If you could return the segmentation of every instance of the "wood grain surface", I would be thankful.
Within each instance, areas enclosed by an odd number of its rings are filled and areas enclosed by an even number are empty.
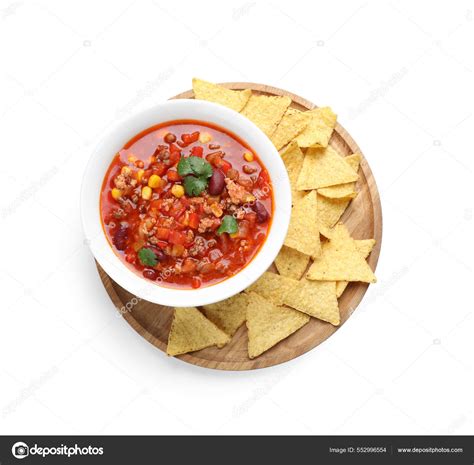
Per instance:
[[[250,361],[247,354],[247,332],[245,324],[238,330],[229,344],[221,349],[209,348],[176,357],[186,362],[204,367],[225,370],[247,370],[268,367],[288,361],[303,354],[317,346],[333,334],[338,328],[317,319],[311,318],[310,322],[298,331],[257,358]],[[110,298],[128,323],[144,338],[162,351],[166,351],[167,340],[174,309],[154,304],[137,298],[114,282],[97,263],[100,277]],[[382,216],[379,195],[374,177],[366,160],[363,155],[360,167],[357,185],[358,195],[351,203],[343,215],[342,220],[355,239],[375,238],[377,242],[367,262],[375,272],[380,252],[382,237]],[[314,108],[314,104],[303,98],[281,89],[259,84],[240,82],[222,84],[226,87],[233,89],[250,89],[257,94],[272,95],[285,95],[292,98],[292,107],[303,110]],[[341,326],[348,319],[361,301],[368,287],[366,283],[350,283],[339,300],[341,319]],[[337,123],[329,144],[344,155],[348,155],[356,152],[363,153],[345,129]],[[193,98],[193,91],[187,91],[172,98]]]

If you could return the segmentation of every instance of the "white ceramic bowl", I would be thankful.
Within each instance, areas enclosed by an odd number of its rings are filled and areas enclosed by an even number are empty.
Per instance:
[[[238,293],[258,279],[273,262],[281,247],[287,232],[291,211],[291,191],[287,172],[279,154],[265,134],[249,120],[238,113],[220,105],[204,101],[180,99],[168,101],[141,112],[117,124],[114,129],[107,134],[95,149],[85,170],[81,193],[81,215],[85,235],[94,256],[106,273],[121,286],[136,296],[158,304],[179,307],[187,307],[204,305],[220,301]],[[104,176],[114,156],[129,140],[142,131],[161,123],[180,119],[195,120],[212,123],[222,127],[237,135],[256,152],[267,169],[272,180],[274,197],[274,208],[272,224],[267,238],[260,250],[249,264],[237,274],[219,283],[197,289],[182,289],[168,288],[146,279],[128,268],[114,252],[107,240],[101,224],[99,200]]]

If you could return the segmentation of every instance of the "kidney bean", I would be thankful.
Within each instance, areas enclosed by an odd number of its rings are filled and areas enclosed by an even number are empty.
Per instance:
[[[254,209],[257,215],[257,221],[258,223],[262,223],[268,220],[269,216],[269,214],[265,207],[261,202],[257,201],[256,200],[254,207]]]
[[[248,174],[252,174],[256,172],[258,168],[247,165],[243,165],[242,170],[243,168],[244,173]]]
[[[127,244],[129,228],[127,223],[122,223],[116,230],[113,238],[113,242],[115,246],[118,250],[125,250]]]
[[[158,261],[163,261],[166,257],[165,253],[160,249],[158,248],[154,248],[153,250],[155,254]]]
[[[176,136],[172,133],[167,133],[164,138],[164,141],[169,144],[175,143],[177,139]]]
[[[208,188],[209,194],[214,195],[220,195],[222,192],[224,188],[225,184],[225,177],[223,173],[219,170],[215,169],[210,179]]]
[[[152,280],[156,280],[158,276],[158,271],[153,269],[148,269],[148,268],[143,270],[143,276],[148,279]]]

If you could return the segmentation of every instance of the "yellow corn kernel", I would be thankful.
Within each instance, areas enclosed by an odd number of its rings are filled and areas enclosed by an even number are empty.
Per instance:
[[[199,142],[203,144],[206,144],[212,140],[212,136],[209,133],[205,132],[201,132],[199,136]]]
[[[127,166],[123,166],[121,169],[121,174],[127,175],[131,175],[132,171],[132,169],[131,168]]]
[[[128,161],[131,163],[135,163],[133,162],[137,161],[137,157],[133,155],[129,155],[128,157]]]
[[[138,182],[141,182],[141,180],[144,174],[144,170],[142,169],[141,169],[137,171],[137,178]]]
[[[152,194],[152,189],[148,186],[144,186],[142,189],[141,195],[144,200],[148,200],[151,198]]]
[[[218,218],[222,216],[223,212],[222,208],[216,203],[212,203],[214,204],[211,204],[210,208],[214,216],[218,217]]]
[[[117,188],[113,188],[111,192],[112,197],[116,200],[117,200],[122,196],[122,192],[121,190]]]
[[[255,196],[254,196],[251,194],[247,194],[246,196],[245,194],[244,201],[246,203],[250,203],[255,201],[256,200]]]
[[[248,152],[245,152],[243,156],[244,158],[247,162],[251,162],[254,161],[254,157],[253,153],[246,151]]]
[[[178,184],[174,184],[171,190],[172,194],[176,197],[179,198],[183,196],[185,192],[183,186]]]
[[[148,182],[148,186],[152,188],[156,188],[160,186],[161,184],[161,180],[160,176],[156,175],[157,174],[152,174],[149,179]]]

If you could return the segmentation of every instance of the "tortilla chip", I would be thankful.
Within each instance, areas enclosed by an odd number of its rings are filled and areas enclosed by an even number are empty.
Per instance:
[[[272,135],[271,140],[277,149],[278,151],[287,144],[305,129],[311,118],[308,112],[303,112],[289,107]]]
[[[352,199],[351,198],[335,199],[330,199],[320,195],[317,195],[317,213],[319,225],[320,230],[325,232],[323,236],[328,237],[325,231],[331,228],[337,223],[349,204]]]
[[[358,179],[358,175],[338,152],[330,146],[323,148],[311,148],[307,150],[297,182],[297,190],[304,190],[317,189],[329,186],[356,181]]]
[[[255,124],[269,137],[271,136],[285,113],[291,102],[291,98],[286,96],[274,96],[252,95],[243,109],[242,109],[241,114],[245,116]]]
[[[340,316],[336,294],[336,283],[332,281],[310,281],[304,278],[294,284],[284,297],[284,303],[297,310],[305,313],[311,316],[328,322],[336,326],[340,324]]]
[[[297,197],[301,197],[301,192],[296,191],[296,184],[302,165],[303,165],[304,155],[296,142],[297,141],[292,141],[280,154],[283,161],[286,167],[289,177],[293,200]]]
[[[359,168],[360,162],[362,158],[361,154],[357,153],[353,154],[342,158],[344,158],[344,159],[355,172],[357,173]]]
[[[356,197],[357,193],[354,189],[354,183],[347,183],[323,188],[317,190],[318,194],[331,199],[351,199]]]
[[[310,268],[306,276],[308,279],[324,281],[358,281],[371,283],[376,282],[376,278],[368,264],[358,251],[354,239],[351,238],[343,224],[338,224],[334,229],[331,239],[323,244],[321,256],[316,258]]]
[[[365,240],[355,240],[357,250],[365,259],[368,257],[376,243],[375,239],[367,239]],[[336,293],[338,299],[347,287],[348,283],[347,281],[338,281],[336,284]]]
[[[331,229],[325,226],[321,225],[321,222],[318,223],[320,223],[319,225],[320,235],[321,235],[328,239],[331,237],[332,233],[331,234]]]
[[[350,183],[346,183],[318,189],[318,194],[328,198],[339,199],[346,198],[354,198],[358,195],[355,189],[356,185],[355,181]],[[361,154],[354,154],[343,158],[348,164],[357,174],[361,158]]]
[[[280,275],[294,279],[299,280],[303,275],[306,270],[309,263],[310,257],[294,249],[284,246],[283,246],[275,260],[276,267]]]
[[[311,115],[311,120],[303,131],[298,135],[296,139],[300,147],[326,147],[328,144],[334,128],[336,124],[337,115],[333,113],[330,107],[325,107],[321,108],[316,108],[307,112]]]
[[[308,323],[310,317],[305,314],[289,308],[281,306],[277,306],[259,295],[252,292],[249,295],[249,304],[247,308],[247,319],[246,323],[248,330],[248,356],[252,359],[260,355]]]
[[[208,305],[203,306],[203,312],[205,316],[219,328],[227,334],[233,336],[239,327],[244,323],[246,316],[246,310],[248,302],[248,295],[243,292],[223,301]]]
[[[222,86],[205,81],[194,77],[192,81],[194,94],[196,99],[205,100],[220,104],[236,111],[239,112],[245,107],[252,94],[250,89],[240,91],[228,89]]]
[[[293,199],[293,204],[288,232],[284,242],[285,245],[294,249],[304,254],[314,257],[319,255],[321,250],[317,213],[317,196],[316,191],[312,191],[303,197]]]
[[[193,307],[187,308],[175,308],[173,320],[168,338],[167,353],[173,356],[195,351],[212,346],[222,347],[230,341],[230,337],[210,321],[197,309]]]
[[[265,272],[255,283],[245,290],[245,292],[254,292],[258,294],[276,305],[282,305],[286,293],[293,284],[293,280],[290,279],[272,272]]]
[[[365,259],[368,257],[376,243],[376,239],[366,239],[362,240],[355,240],[356,246],[356,247],[359,252],[363,257]]]

